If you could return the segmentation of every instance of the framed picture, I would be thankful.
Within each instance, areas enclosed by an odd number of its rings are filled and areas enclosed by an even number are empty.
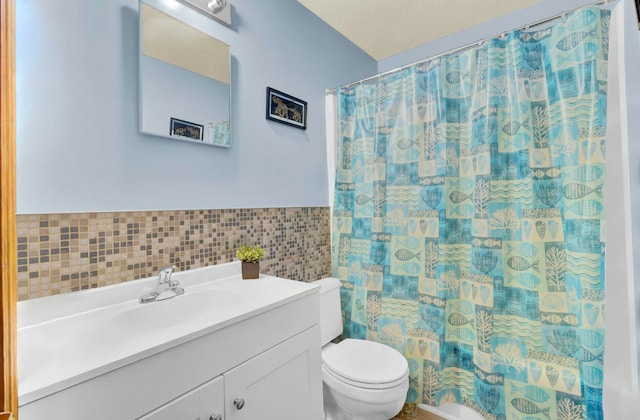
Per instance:
[[[174,118],[170,118],[170,135],[173,136],[180,137],[192,140],[196,140],[203,141],[203,133],[204,129],[203,125],[201,125],[186,121]]]
[[[269,87],[267,87],[266,108],[266,118],[275,121],[290,125],[302,129],[306,129],[307,113],[307,102]]]
[[[638,21],[638,27],[640,30],[640,0],[635,0],[636,10]]]

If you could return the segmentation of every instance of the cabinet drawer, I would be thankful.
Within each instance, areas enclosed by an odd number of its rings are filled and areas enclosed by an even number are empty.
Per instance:
[[[224,382],[223,377],[218,377],[196,389],[139,418],[138,420],[209,420],[216,415],[223,415],[224,407]]]

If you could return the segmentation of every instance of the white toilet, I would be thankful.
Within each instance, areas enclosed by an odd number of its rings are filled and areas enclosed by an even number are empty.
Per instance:
[[[409,385],[408,381],[409,373],[408,363],[404,356],[396,350],[386,345],[366,340],[346,339],[337,344],[329,342],[342,333],[342,320],[340,304],[340,280],[333,278],[325,278],[314,283],[320,285],[320,323],[322,343],[322,370],[325,419],[330,420],[387,420],[393,418],[401,409],[405,401]]]

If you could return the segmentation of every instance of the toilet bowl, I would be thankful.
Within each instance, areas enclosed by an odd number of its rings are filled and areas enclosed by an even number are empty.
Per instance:
[[[340,310],[339,287],[340,281],[331,277],[317,282],[321,287],[320,293],[322,350],[322,369],[325,418],[329,420],[388,420],[397,414],[404,404],[409,386],[408,382],[409,370],[407,361],[401,353],[386,345],[366,340],[346,339],[335,345],[329,341],[342,333],[342,320]]]

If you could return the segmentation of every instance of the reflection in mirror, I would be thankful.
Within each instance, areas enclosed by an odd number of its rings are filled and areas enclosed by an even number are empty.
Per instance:
[[[230,58],[228,45],[141,1],[140,6],[140,122],[142,133],[218,146],[230,147]]]

